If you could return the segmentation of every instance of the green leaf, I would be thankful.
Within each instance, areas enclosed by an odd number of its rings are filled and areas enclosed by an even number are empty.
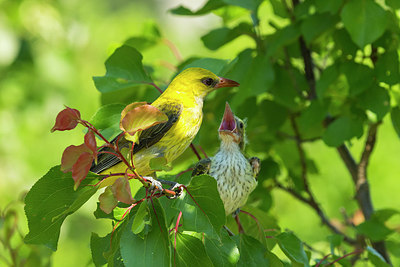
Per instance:
[[[399,138],[400,136],[400,108],[398,107],[393,107],[391,111],[391,119],[393,127],[395,130]]]
[[[368,255],[368,259],[373,263],[375,267],[390,267],[391,265],[387,263],[386,262],[382,255],[373,248],[369,246],[367,246]]]
[[[394,9],[400,9],[400,1],[398,0],[385,0],[385,2],[386,4]]]
[[[190,231],[194,231],[199,233],[203,232],[212,237],[218,235],[226,220],[224,208],[223,204],[218,192],[216,180],[210,176],[206,175],[202,175],[193,177],[187,189],[195,201],[195,203],[187,192],[183,200],[177,199],[174,206],[177,209],[182,211],[183,215],[183,229]]]
[[[269,36],[268,37],[266,41],[267,51],[267,56],[273,56],[276,54],[277,50],[290,44],[298,40],[299,36],[300,36],[301,32],[299,24],[291,24],[287,26],[278,30],[273,34]]]
[[[375,68],[376,75],[378,79],[378,81],[384,82],[390,85],[394,85],[399,83],[400,79],[399,60],[397,50],[391,50],[387,51],[378,57]]]
[[[180,233],[178,232],[176,236],[176,249],[174,252],[174,263],[178,266],[191,266],[195,267],[196,266],[200,267],[207,266],[214,266],[210,259],[207,255],[204,246],[200,240],[195,237],[185,234]]]
[[[335,234],[327,237],[328,240],[330,244],[331,255],[335,255],[335,251],[334,250],[335,248],[340,246],[342,243],[344,239],[344,237],[343,235]]]
[[[360,48],[364,48],[364,46],[373,42],[379,38],[385,31],[388,23],[387,14],[383,8],[372,0],[353,0],[347,2],[343,8],[341,14],[342,20],[345,27],[354,41]]]
[[[264,0],[250,0],[246,1],[238,0],[224,0],[224,2],[228,4],[233,5],[239,6],[249,10],[255,13],[256,15],[259,6],[262,2]]]
[[[147,220],[144,218],[148,216],[149,212],[148,206],[146,201],[145,201],[141,203],[138,210],[135,214],[132,224],[132,228],[131,229],[134,234],[138,234],[142,232],[143,231]]]
[[[222,229],[221,236],[221,240],[213,239],[208,236],[205,236],[204,244],[207,253],[214,265],[215,266],[235,266],[238,261],[240,256],[239,251],[234,240],[230,237],[224,229]]]
[[[217,75],[222,75],[224,68],[226,68],[227,64],[228,64],[228,60],[219,59],[213,58],[200,58],[202,59],[197,59],[184,66],[181,70],[181,71],[188,68],[195,67],[199,67],[207,69],[211,71]]]
[[[230,105],[235,108],[241,104],[246,99],[252,96],[256,96],[265,92],[272,86],[275,77],[275,73],[269,58],[262,55],[253,56],[253,50],[249,49],[246,49],[237,56],[237,61],[233,61],[231,70],[225,75],[240,83],[240,87],[237,92],[230,101]]]
[[[102,266],[107,263],[107,260],[102,253],[110,249],[110,245],[111,233],[104,237],[100,237],[97,233],[92,233],[91,236],[90,242],[90,246],[91,250],[93,263],[94,263],[96,267],[98,266]]]
[[[335,49],[340,50],[341,55],[344,57],[348,55],[355,57],[353,56],[355,56],[358,49],[357,45],[354,43],[349,34],[344,28],[340,28],[342,29],[337,29],[333,34],[333,39],[335,47]]]
[[[124,45],[128,45],[133,47],[140,51],[142,51],[149,48],[154,46],[161,41],[161,34],[158,26],[155,22],[151,21],[143,23],[143,27],[140,36],[136,36],[132,37],[125,41]]]
[[[384,222],[388,220],[393,216],[400,213],[398,210],[394,209],[388,209],[390,208],[386,209],[377,210],[373,213],[373,217],[377,218],[379,221]]]
[[[288,232],[284,232],[275,237],[278,239],[278,243],[283,252],[290,258],[292,262],[302,263],[304,267],[305,266],[309,266],[309,260],[303,248],[303,244],[299,238],[292,233]]]
[[[133,103],[125,108],[122,113],[121,118],[120,129],[132,135],[139,131],[144,130],[160,123],[168,121],[167,115],[153,106],[146,104],[138,106],[136,105],[141,103]],[[135,104],[134,108],[130,107]]]
[[[301,114],[298,120],[299,130],[302,138],[311,138],[321,136],[323,131],[323,122],[327,115],[326,106],[320,101],[314,100]]]
[[[330,124],[323,135],[323,141],[329,146],[337,147],[354,137],[360,138],[363,133],[363,125],[362,120],[348,117],[340,117]]]
[[[360,95],[357,98],[358,105],[365,110],[371,111],[375,114],[378,121],[382,120],[385,115],[390,111],[390,98],[388,93],[385,89],[381,87],[376,85],[365,91]]]
[[[227,5],[225,4],[223,0],[209,0],[203,7],[198,10],[194,12],[182,6],[180,6],[176,8],[170,10],[171,13],[177,15],[183,15],[187,16],[202,15],[207,14],[214,10],[222,7]]]
[[[134,48],[127,45],[123,45],[115,50],[115,52],[109,57],[105,63],[106,69],[106,75],[99,77],[93,77],[96,88],[103,93],[111,92],[133,87],[142,84],[147,84],[152,83],[152,79],[148,76],[143,67],[142,62],[142,55]]]
[[[99,176],[89,174],[75,192],[74,187],[74,182],[70,173],[64,173],[60,171],[60,166],[55,166],[46,174],[36,182],[25,197],[25,211],[28,221],[29,232],[25,237],[24,241],[29,244],[43,244],[55,251],[57,248],[57,244],[60,232],[60,228],[66,217],[70,215],[80,208],[97,190],[98,186],[86,186],[95,180]]]
[[[156,171],[160,171],[165,170],[163,171],[168,171],[172,170],[172,167],[166,164],[168,163],[166,158],[164,157],[157,157],[155,158],[151,158],[149,164],[151,169]]]
[[[169,249],[170,244],[168,238],[168,230],[166,226],[164,211],[159,202],[155,197],[152,201],[147,201],[148,210],[150,210],[151,220],[152,227],[150,231],[142,235],[137,235],[132,232],[132,226],[136,213],[133,213],[125,229],[123,230],[120,242],[120,248],[123,261],[126,266],[168,266],[170,261],[170,253]]]
[[[340,71],[346,76],[349,86],[349,92],[351,96],[355,96],[363,92],[372,86],[374,82],[374,74],[373,70],[365,65],[356,63],[352,61],[347,61],[340,66]]]
[[[107,214],[111,214],[111,213],[118,203],[118,201],[114,195],[113,190],[112,192],[111,186],[108,186],[104,191],[99,197],[99,206],[102,211]]]
[[[369,218],[371,219],[365,221],[356,227],[356,229],[358,233],[366,236],[372,240],[373,241],[379,241],[383,240],[394,231],[390,229],[385,226],[383,222],[382,222],[378,219],[374,217]]]
[[[226,27],[216,29],[211,31],[205,35],[201,37],[202,40],[204,44],[208,49],[212,50],[216,50],[240,36],[246,34],[251,34],[252,32],[252,25],[242,22],[244,23],[241,23],[237,26],[231,29]]]
[[[301,25],[301,31],[307,44],[310,44],[311,42],[330,29],[332,29],[339,20],[337,16],[333,16],[328,13],[324,13],[320,14],[316,13],[316,14],[306,17],[303,21]]]
[[[122,110],[125,108],[125,105],[119,104],[109,104],[100,107],[89,121],[95,128],[99,130],[102,135],[109,140],[111,140],[121,132],[119,125]]]
[[[332,14],[336,14],[340,9],[342,5],[344,0],[315,0],[316,11],[320,13],[329,12]]]
[[[240,252],[240,257],[237,266],[252,266],[256,267],[261,266],[271,266],[269,262],[268,258],[265,257],[266,250],[262,244],[257,240],[250,236],[245,235],[233,236],[235,240]]]

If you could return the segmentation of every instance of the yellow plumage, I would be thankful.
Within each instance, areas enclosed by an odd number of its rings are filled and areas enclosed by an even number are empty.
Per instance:
[[[175,77],[166,90],[151,105],[157,108],[168,116],[169,122],[158,124],[140,133],[139,144],[135,144],[133,159],[137,172],[144,176],[151,175],[154,171],[150,168],[149,163],[152,158],[159,157],[165,157],[167,162],[171,162],[184,152],[196,135],[201,125],[203,115],[202,111],[203,105],[203,100],[207,94],[217,88],[238,86],[239,84],[233,81],[219,77],[207,70],[200,68],[188,68]],[[124,172],[127,167],[114,156],[109,154],[102,154],[96,166],[92,166],[91,170],[97,173],[106,174],[120,172]],[[120,147],[129,147],[129,142],[124,139],[120,142]],[[108,181],[108,185],[114,181]]]

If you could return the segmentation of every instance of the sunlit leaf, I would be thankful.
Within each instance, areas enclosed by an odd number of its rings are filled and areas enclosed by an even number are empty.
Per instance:
[[[98,109],[89,122],[98,130],[99,130],[102,135],[109,140],[112,140],[115,136],[121,132],[119,125],[120,121],[121,113],[125,106],[121,104],[109,104],[103,106]]]
[[[305,267],[310,266],[309,264],[309,260],[304,250],[303,245],[303,244],[299,238],[292,233],[288,232],[284,232],[275,237],[278,239],[278,243],[283,252],[293,261],[298,263],[302,263]]]
[[[219,48],[229,42],[244,34],[251,34],[252,32],[252,25],[245,23],[240,23],[239,25],[231,29],[226,27],[220,28],[213,30],[205,35],[201,38],[204,44],[207,48],[211,50],[215,50]]]
[[[117,200],[127,204],[131,204],[135,202],[136,201],[132,198],[130,186],[128,178],[126,176],[119,178],[115,181],[111,187],[111,189],[113,193]]]
[[[135,214],[132,224],[132,228],[131,229],[134,234],[138,234],[142,232],[145,226],[147,220],[144,218],[147,217],[149,213],[149,209],[146,201],[143,201],[143,202],[138,205],[140,205],[139,208]]]
[[[176,200],[174,204],[175,208],[183,212],[183,229],[190,231],[200,232],[204,232],[210,236],[215,236],[219,235],[221,227],[225,222],[225,213],[223,204],[218,192],[215,179],[207,175],[203,175],[199,176],[193,177],[187,189],[194,199],[194,202],[187,192],[184,198]]]
[[[155,158],[151,158],[149,164],[151,169],[156,171],[160,171],[165,170],[163,171],[168,171],[172,170],[172,167],[166,164],[168,163],[166,158],[164,157],[157,157]]]
[[[354,137],[360,138],[363,133],[363,124],[359,119],[355,119],[347,117],[341,117],[336,120],[330,124],[323,135],[323,140],[328,146],[332,146],[336,147],[341,145],[346,141]]]
[[[192,16],[190,15],[203,15],[209,13],[214,10],[224,6],[226,5],[223,0],[209,0],[203,7],[196,11],[194,11],[194,12],[182,6],[180,6],[169,11],[173,14],[178,15]]]
[[[110,214],[115,207],[117,206],[118,202],[112,191],[110,186],[109,185],[99,197],[99,206],[101,210],[107,214]]]
[[[62,173],[59,166],[54,166],[48,173],[38,180],[28,193],[25,199],[25,212],[28,219],[29,232],[24,239],[26,243],[33,244],[42,244],[47,246],[53,250],[57,250],[57,244],[60,232],[60,228],[65,218],[73,213],[77,210],[97,191],[98,187],[94,186],[87,186],[98,176],[89,176],[84,180],[82,185],[76,191],[73,189],[74,183],[70,173]]]
[[[120,126],[122,130],[130,134],[130,135],[134,135],[137,131],[144,130],[154,125],[168,121],[168,117],[162,112],[155,107],[145,104],[147,105],[142,105],[128,111],[124,117],[122,117]]]
[[[388,21],[385,10],[373,0],[354,0],[352,1],[348,1],[344,6],[341,13],[342,20],[345,27],[354,41],[360,48],[364,48],[364,46],[375,41],[377,39],[383,34],[387,26]]]
[[[215,266],[235,266],[238,261],[240,256],[238,248],[235,242],[227,233],[225,229],[221,229],[221,240],[213,239],[207,236],[205,237],[204,244],[207,254]]]
[[[147,84],[152,83],[152,80],[145,71],[142,62],[142,55],[134,48],[127,45],[123,45],[115,50],[113,54],[108,58],[105,64],[107,72],[105,76],[97,77],[93,77],[94,82],[98,90],[103,93],[115,91],[136,86],[142,84]]]
[[[152,226],[151,231],[143,235],[137,235],[132,232],[132,226],[135,215],[135,212],[130,211],[132,215],[127,225],[122,234],[120,244],[121,255],[126,266],[168,266],[170,261],[170,243],[168,237],[168,230],[166,226],[164,212],[157,198],[151,201],[147,201],[148,209],[151,216],[151,222]]]
[[[240,257],[237,266],[255,266],[253,267],[262,266],[270,266],[269,260],[265,256],[266,250],[262,244],[257,240],[249,236],[245,235],[238,236],[233,236],[239,249]]]
[[[196,266],[200,267],[207,266],[213,266],[211,260],[207,255],[204,246],[200,240],[195,237],[185,234],[177,233],[176,240],[176,249],[174,252],[174,258],[176,266]]]

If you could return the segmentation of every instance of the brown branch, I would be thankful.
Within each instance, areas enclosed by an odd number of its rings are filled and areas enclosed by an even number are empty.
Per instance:
[[[299,41],[300,48],[304,63],[304,66],[305,76],[307,80],[309,86],[308,97],[311,100],[316,98],[316,83],[314,71],[314,64],[311,55],[311,51],[307,46],[303,37],[304,36],[300,36],[298,41]],[[292,0],[293,6],[294,7],[299,4],[299,0]],[[293,15],[292,20],[293,21],[296,19]]]

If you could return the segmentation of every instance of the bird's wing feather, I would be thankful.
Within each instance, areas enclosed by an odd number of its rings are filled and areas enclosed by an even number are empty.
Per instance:
[[[135,143],[133,150],[133,154],[134,154],[143,149],[148,148],[157,143],[176,122],[178,120],[183,108],[181,104],[170,106],[172,105],[165,105],[157,108],[161,111],[165,113],[168,117],[168,121],[153,126],[141,132],[139,138],[138,143]],[[107,153],[99,153],[97,164],[93,164],[91,168],[91,172],[99,173],[121,162],[119,158],[114,155]],[[133,143],[121,137],[118,144],[119,150],[126,148],[130,148]],[[115,152],[110,148],[106,147],[102,149],[101,148],[100,152]],[[114,143],[117,141],[118,137],[116,137],[110,142]]]
[[[211,166],[211,162],[212,162],[210,158],[204,158],[206,159],[201,159],[194,167],[192,173],[192,177],[204,174],[209,174],[209,171]]]

